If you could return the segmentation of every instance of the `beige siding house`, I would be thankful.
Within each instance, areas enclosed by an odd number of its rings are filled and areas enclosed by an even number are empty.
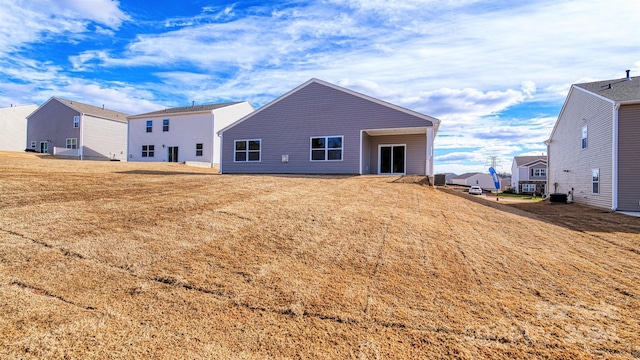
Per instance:
[[[640,211],[640,189],[637,185],[640,174],[640,167],[638,163],[640,127],[640,77],[630,77],[628,72],[625,78],[572,85],[550,137],[546,142],[548,149],[548,192],[553,193],[566,193],[569,200],[597,207],[623,211]]]

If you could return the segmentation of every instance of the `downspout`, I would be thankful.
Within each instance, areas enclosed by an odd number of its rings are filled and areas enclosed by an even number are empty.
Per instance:
[[[220,145],[219,152],[220,156],[219,171],[220,174],[223,174],[223,138],[224,140],[223,134],[217,133],[219,134],[215,134],[220,137]]]
[[[619,130],[618,127],[619,125],[618,118],[620,103],[615,103],[613,109],[613,119],[612,130],[613,134],[612,149],[612,205],[611,210],[616,211],[618,207],[618,141],[618,134]]]
[[[215,156],[214,158],[215,153],[214,149],[216,133],[215,130],[215,117],[214,110],[211,110],[212,118],[211,116],[212,122],[211,120],[212,132],[212,139],[211,137],[212,143],[211,142],[210,160],[211,168],[214,168]],[[220,162],[221,164],[221,159]]]
[[[359,145],[360,149],[359,154],[359,175],[362,175],[363,173],[363,151],[364,153],[363,144],[363,130],[360,130],[360,141]]]
[[[80,133],[80,139],[79,150],[80,160],[83,160],[83,154],[84,140],[83,142],[84,136],[84,113],[82,113],[81,112],[79,121]]]

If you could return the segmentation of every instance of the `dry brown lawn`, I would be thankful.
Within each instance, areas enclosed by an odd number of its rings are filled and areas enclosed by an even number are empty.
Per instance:
[[[288,358],[381,359],[404,358],[588,358],[640,359],[640,218],[577,206],[542,203],[505,205],[423,185],[417,178],[362,176],[350,177],[217,175],[210,169],[189,168],[184,165],[75,161],[8,152],[0,153],[0,358],[190,358],[243,359]]]

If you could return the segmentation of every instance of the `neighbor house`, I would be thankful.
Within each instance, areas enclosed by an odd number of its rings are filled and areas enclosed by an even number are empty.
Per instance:
[[[433,144],[440,121],[436,119],[318,79],[311,79],[244,118],[220,131],[222,137],[221,152],[221,173],[288,173],[311,174],[409,174],[433,176]]]
[[[27,116],[37,109],[37,105],[12,106],[10,108],[0,108],[0,128],[2,129],[0,132],[0,150],[7,151],[23,151],[27,148],[26,143]]]
[[[463,174],[451,179],[450,184],[465,186],[479,186],[486,190],[495,190],[495,186],[493,178],[490,174],[477,172],[475,173],[467,173]],[[501,185],[502,187],[502,180]]]
[[[253,113],[254,107],[247,101],[217,104],[201,105],[173,108],[131,116],[128,117],[128,161],[161,162],[183,162],[197,166],[210,167],[218,167],[220,162],[220,140],[216,133],[220,130],[248,114]]]
[[[547,189],[546,187],[547,181],[547,156],[543,155],[538,156],[517,156],[513,158],[511,173],[511,186],[517,194],[523,193],[530,194],[538,193],[545,194]]]
[[[126,160],[127,114],[78,102],[56,97],[52,97],[35,111],[27,117],[27,144],[29,148],[37,152],[82,159],[101,160]]]
[[[569,200],[597,207],[623,211],[640,211],[640,187],[637,182],[640,177],[640,140],[640,77],[630,77],[628,70],[625,78],[577,84],[572,85],[550,136],[546,143],[548,147],[548,184],[550,192],[567,194]]]

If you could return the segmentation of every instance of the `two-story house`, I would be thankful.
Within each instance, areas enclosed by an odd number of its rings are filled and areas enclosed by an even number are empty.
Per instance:
[[[128,116],[128,160],[144,162],[183,162],[205,167],[218,167],[220,162],[220,140],[216,133],[226,126],[253,112],[255,108],[247,101],[240,102],[200,105],[172,108],[136,115]]]
[[[547,193],[547,156],[542,155],[540,156],[517,156],[513,159],[511,171],[511,187],[518,193],[532,194],[536,193],[545,194]]]
[[[27,145],[29,149],[37,152],[82,159],[103,160],[126,160],[127,130],[126,114],[119,112],[74,101],[56,97],[52,97],[27,117]]]
[[[637,182],[640,177],[640,162],[638,158],[640,149],[640,77],[631,77],[629,70],[624,78],[577,84],[572,85],[550,136],[546,143],[548,147],[548,177],[549,191],[567,194],[569,200],[597,207],[623,211],[640,211],[640,187]]]

